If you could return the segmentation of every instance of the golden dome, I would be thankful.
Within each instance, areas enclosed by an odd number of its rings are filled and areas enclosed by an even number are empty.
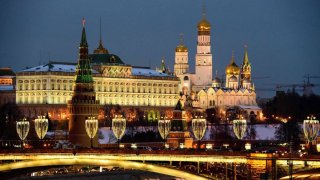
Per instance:
[[[94,50],[94,54],[109,54],[108,50],[103,47],[102,42],[100,39],[99,46],[98,48]]]
[[[188,48],[185,46],[180,44],[180,46],[179,44],[176,48],[176,52],[188,52]]]
[[[234,58],[232,58],[231,63],[227,66],[225,71],[227,75],[239,75],[240,73],[240,69],[236,64],[234,61]]]
[[[198,23],[197,28],[198,26],[198,31],[210,31],[211,27],[210,23],[205,19],[204,18]]]

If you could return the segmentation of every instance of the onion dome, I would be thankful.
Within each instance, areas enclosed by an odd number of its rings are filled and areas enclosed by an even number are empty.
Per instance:
[[[199,32],[200,31],[210,31],[211,30],[211,26],[209,22],[204,18],[198,23],[197,27]]]
[[[240,69],[236,64],[234,60],[234,56],[232,52],[232,56],[230,64],[227,66],[225,71],[227,75],[239,75],[240,73]]]
[[[229,82],[237,82],[238,81],[237,77],[233,75],[233,77],[232,75],[229,79]]]
[[[221,80],[217,77],[213,79],[212,83],[221,83]]]
[[[188,52],[188,48],[184,45],[181,44],[177,46],[175,51],[178,52]]]

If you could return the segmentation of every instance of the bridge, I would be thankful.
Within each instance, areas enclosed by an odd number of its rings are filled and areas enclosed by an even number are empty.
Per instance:
[[[129,149],[125,150],[118,149],[108,150],[100,149],[98,150],[52,150],[48,151],[38,150],[26,150],[22,153],[12,151],[0,152],[0,172],[35,167],[42,167],[62,165],[85,165],[108,166],[115,166],[159,173],[187,179],[205,179],[199,173],[201,166],[205,164],[207,167],[216,163],[224,163],[227,171],[228,169],[228,164],[236,165],[234,170],[235,174],[237,165],[249,166],[252,172],[264,173],[269,172],[276,180],[278,171],[286,171],[287,175],[289,172],[289,164],[292,163],[293,173],[305,170],[320,168],[320,156],[305,156],[301,157],[296,155],[292,156],[281,156],[273,154],[257,154],[253,153],[251,154],[240,152],[221,152],[207,151],[185,150],[160,150],[156,151],[140,150],[133,150]],[[186,172],[181,169],[175,169],[171,165],[178,162],[181,167],[181,163],[192,163],[196,164],[198,174]],[[170,165],[164,166],[158,165],[159,162],[166,162]]]

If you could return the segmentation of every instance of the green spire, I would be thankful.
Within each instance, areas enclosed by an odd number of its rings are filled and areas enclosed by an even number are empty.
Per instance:
[[[76,69],[76,83],[93,83],[92,72],[90,65],[90,60],[88,54],[88,44],[87,44],[85,28],[84,27],[85,21],[83,18],[82,23],[83,26],[81,40],[79,50],[79,57]]]
[[[87,40],[86,39],[85,24],[85,20],[83,17],[82,24],[83,28],[82,29],[82,35],[80,45],[80,47],[88,47]]]

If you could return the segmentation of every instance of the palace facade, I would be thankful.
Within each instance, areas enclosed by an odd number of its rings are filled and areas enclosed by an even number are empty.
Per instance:
[[[177,77],[145,67],[137,67],[126,64],[116,55],[109,53],[103,46],[100,39],[99,47],[95,50],[93,54],[89,54],[93,71],[92,72],[97,101],[98,99],[101,105],[110,104],[124,106],[145,106],[168,107],[174,107],[178,99],[179,89],[178,90],[179,81]],[[65,104],[72,98],[75,79],[76,63],[54,62],[50,62],[47,64],[26,69],[17,73],[16,80],[16,104]]]

